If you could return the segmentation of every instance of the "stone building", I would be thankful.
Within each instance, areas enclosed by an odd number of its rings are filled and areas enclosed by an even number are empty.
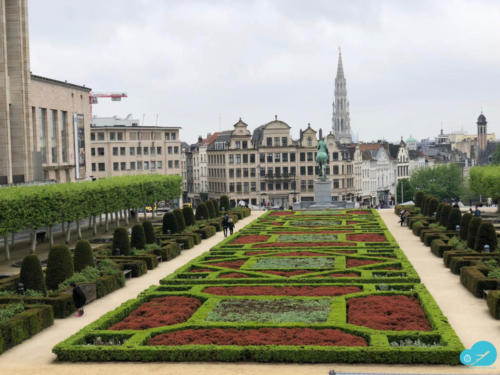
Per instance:
[[[176,174],[181,175],[181,143],[179,137],[180,127],[154,126],[139,126],[139,121],[131,118],[121,119],[116,117],[108,118],[94,118],[90,134],[90,147],[91,169],[90,175],[96,178],[150,173],[165,174]]]

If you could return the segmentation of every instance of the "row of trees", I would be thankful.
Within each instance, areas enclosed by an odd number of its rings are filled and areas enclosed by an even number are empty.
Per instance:
[[[161,200],[176,199],[181,195],[181,186],[182,178],[178,176],[151,175],[116,177],[84,182],[37,186],[8,187],[0,190],[0,233],[4,238],[7,259],[9,256],[8,234],[30,229],[32,233],[32,253],[36,248],[36,229],[43,227],[48,228],[51,247],[53,244],[52,229],[54,225],[67,223],[66,238],[68,243],[71,233],[71,223],[76,222],[78,235],[81,239],[80,222],[87,217],[96,234],[97,228],[97,218],[105,213],[105,226],[108,231],[109,219],[114,212],[117,224],[119,220],[118,212],[124,216],[127,221],[131,210],[154,205]]]

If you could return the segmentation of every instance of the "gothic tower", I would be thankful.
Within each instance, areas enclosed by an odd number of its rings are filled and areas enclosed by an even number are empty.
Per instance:
[[[482,112],[477,120],[478,136],[477,140],[478,144],[478,148],[479,152],[480,152],[485,150],[487,146],[487,122],[485,117]]]
[[[335,80],[335,97],[332,105],[333,107],[332,127],[336,140],[343,144],[352,143],[349,110],[349,103],[347,99],[346,81],[344,75],[341,52],[339,48],[339,54],[337,72]]]

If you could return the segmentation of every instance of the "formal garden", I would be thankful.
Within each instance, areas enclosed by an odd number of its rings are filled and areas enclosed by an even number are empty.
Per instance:
[[[310,363],[321,362],[458,364],[463,345],[377,213],[371,210],[335,210],[331,211],[270,211],[215,246],[211,250],[192,260],[141,293],[54,347],[53,351],[61,361],[241,361]],[[185,235],[174,234],[167,218],[156,231],[158,246],[173,238],[186,244]],[[113,251],[113,246],[99,251]]]

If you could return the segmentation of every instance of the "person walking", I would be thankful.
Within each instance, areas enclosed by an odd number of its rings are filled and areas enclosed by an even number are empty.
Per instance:
[[[228,224],[230,235],[232,235],[234,230],[234,222],[232,218],[230,217],[229,216],[228,223]]]
[[[222,224],[223,229],[224,237],[227,237],[228,232],[229,222],[228,222],[230,218],[228,214],[226,214],[223,219]]]
[[[72,282],[71,285],[73,288],[73,300],[77,310],[76,316],[81,317],[84,313],[83,306],[85,305],[86,301],[86,297],[82,290],[81,289],[76,283]]]

